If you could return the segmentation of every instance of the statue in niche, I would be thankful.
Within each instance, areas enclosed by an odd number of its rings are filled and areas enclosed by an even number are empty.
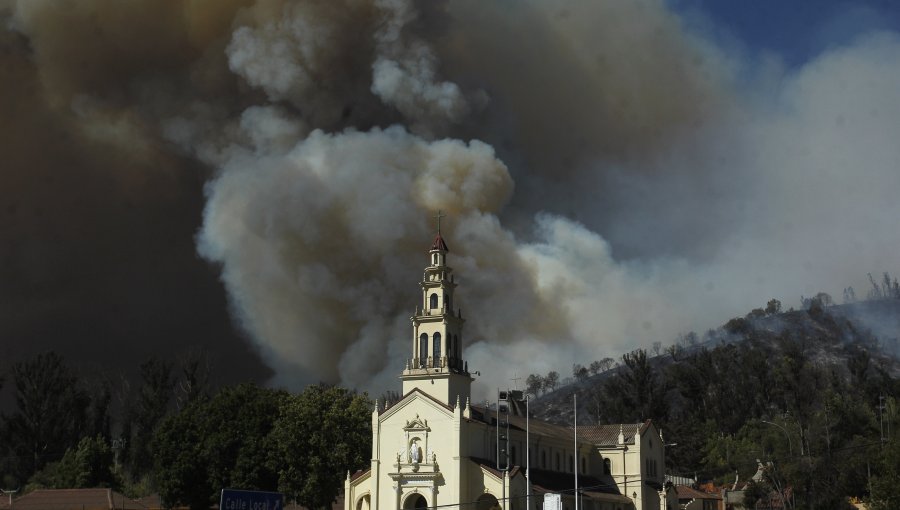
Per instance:
[[[416,464],[420,463],[421,459],[421,451],[416,441],[413,441],[410,447],[410,457],[412,464]]]

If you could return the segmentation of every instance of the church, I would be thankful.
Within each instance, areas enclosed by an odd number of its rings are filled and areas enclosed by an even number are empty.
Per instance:
[[[347,476],[344,489],[344,510],[408,510],[424,508],[542,510],[546,494],[557,510],[676,510],[678,497],[673,487],[664,485],[664,444],[660,433],[652,422],[581,427],[572,428],[525,418],[522,392],[504,392],[507,400],[492,409],[476,406],[471,400],[472,375],[462,357],[464,318],[453,297],[457,285],[451,268],[447,264],[448,247],[439,230],[430,248],[421,286],[422,298],[412,318],[411,353],[401,371],[402,397],[384,409],[378,402],[372,415],[372,448],[370,468]]]

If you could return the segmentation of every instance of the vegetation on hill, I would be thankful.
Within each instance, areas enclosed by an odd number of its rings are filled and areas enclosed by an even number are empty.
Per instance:
[[[182,361],[177,374],[173,363],[153,358],[140,366],[141,383],[134,389],[123,386],[118,408],[110,405],[113,397],[108,385],[74,373],[57,353],[47,353],[14,365],[10,379],[16,393],[16,408],[12,414],[0,416],[0,482],[5,489],[68,488],[113,487],[135,497],[157,492],[166,506],[182,505],[205,509],[216,502],[222,488],[278,491],[308,508],[329,508],[342,486],[346,471],[367,466],[371,440],[370,402],[367,397],[334,386],[314,385],[297,394],[245,384],[227,387],[213,393],[207,383],[208,364],[195,355]]]
[[[663,430],[667,443],[667,472],[730,485],[737,479],[748,481],[762,461],[768,468],[766,481],[752,491],[750,499],[790,486],[792,495],[787,507],[835,509],[848,507],[848,496],[872,502],[872,508],[900,508],[893,486],[899,479],[900,453],[894,432],[900,426],[898,362],[888,351],[896,348],[896,337],[879,338],[858,317],[892,325],[881,330],[900,334],[895,325],[900,318],[900,293],[889,279],[884,292],[865,301],[834,305],[823,293],[805,301],[805,310],[783,312],[776,300],[699,337],[691,332],[667,350],[655,345],[655,356],[642,349],[624,355],[616,366],[586,377],[574,366],[571,384],[540,397],[532,407],[541,417],[561,422],[571,421],[571,393],[578,392],[584,405],[579,411],[579,422],[589,416],[601,423],[634,422],[652,418]],[[545,390],[547,378],[534,375],[528,379],[540,385]]]

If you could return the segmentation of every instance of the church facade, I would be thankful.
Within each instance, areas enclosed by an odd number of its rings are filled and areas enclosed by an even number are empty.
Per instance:
[[[401,372],[402,397],[386,409],[377,403],[372,415],[372,450],[370,468],[348,475],[344,489],[344,510],[385,510],[438,508],[442,507],[477,510],[501,509],[520,510],[543,508],[544,493],[560,494],[561,510],[575,510],[574,492],[577,471],[580,510],[674,510],[674,491],[663,488],[664,444],[652,422],[579,428],[576,448],[575,429],[524,418],[524,402],[514,401],[522,395],[512,391],[511,412],[499,415],[497,411],[474,405],[471,399],[472,376],[462,355],[464,318],[454,299],[455,277],[447,262],[448,248],[439,231],[428,252],[429,258],[421,283],[421,300],[412,319],[411,353]],[[502,470],[498,458],[506,459]],[[497,450],[499,436],[503,453]]]

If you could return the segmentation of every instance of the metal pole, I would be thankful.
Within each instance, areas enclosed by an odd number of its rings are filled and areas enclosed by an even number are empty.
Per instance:
[[[496,468],[498,471],[501,469],[500,458],[500,435],[499,404],[499,389],[498,387],[497,392],[498,398],[497,396],[496,419]]]
[[[790,436],[786,428],[776,423],[764,420],[759,420],[762,422],[780,428],[785,434],[789,444],[789,451],[792,458],[793,456],[792,449],[792,445],[791,441]]]
[[[526,480],[526,510],[532,510],[531,503],[531,491],[532,493],[530,477],[530,410],[529,406],[530,398],[526,393],[526,470],[525,474]]]
[[[579,458],[577,434],[577,394],[573,395],[574,403],[574,415],[575,437],[574,474],[575,472],[575,510],[579,510],[579,502],[578,479],[578,474]]]

